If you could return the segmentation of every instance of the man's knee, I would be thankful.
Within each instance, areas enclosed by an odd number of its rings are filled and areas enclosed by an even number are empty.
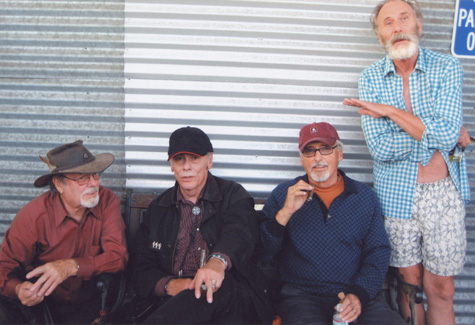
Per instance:
[[[0,324],[19,324],[36,323],[36,316],[32,308],[24,306],[18,301],[17,301],[1,296],[0,299]]]
[[[446,301],[452,301],[455,293],[455,287],[453,277],[439,276],[432,274],[424,274],[424,290],[428,298],[428,299],[432,299],[437,298]]]
[[[11,324],[12,318],[11,314],[11,310],[12,309],[8,308],[1,303],[0,304],[0,324]]]
[[[430,299],[437,298],[446,301],[453,301],[453,298],[455,293],[455,289],[453,285],[428,285],[424,287],[424,290],[429,300]]]

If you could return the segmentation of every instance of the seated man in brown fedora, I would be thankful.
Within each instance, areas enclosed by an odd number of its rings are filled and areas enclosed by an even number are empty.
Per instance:
[[[39,156],[49,166],[50,172],[38,178],[34,183],[35,188],[50,185],[50,190],[35,198],[19,211],[5,235],[0,252],[0,289],[2,306],[20,303],[31,308],[34,313],[45,299],[55,323],[71,323],[78,324],[91,323],[98,315],[100,308],[100,295],[95,286],[94,278],[101,273],[113,273],[123,269],[128,259],[124,232],[125,226],[121,217],[120,200],[111,190],[100,186],[100,174],[114,162],[114,156],[109,153],[102,153],[95,156],[82,145],[81,140],[58,147],[48,152],[46,158]],[[18,319],[8,320],[0,319],[1,323]]]

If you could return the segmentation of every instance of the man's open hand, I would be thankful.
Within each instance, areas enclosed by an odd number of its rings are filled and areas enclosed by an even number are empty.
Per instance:
[[[36,293],[38,297],[48,296],[54,291],[56,287],[68,278],[68,277],[77,275],[78,269],[76,260],[71,259],[65,259],[47,263],[41,266],[36,268],[27,274],[26,277],[28,279],[39,277],[35,284],[29,289],[33,292],[37,292]]]

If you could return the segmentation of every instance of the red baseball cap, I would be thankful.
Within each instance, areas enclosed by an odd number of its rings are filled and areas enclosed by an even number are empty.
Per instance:
[[[328,123],[324,122],[317,123],[313,121],[313,123],[306,125],[300,130],[299,139],[299,148],[301,152],[304,149],[306,145],[312,142],[322,142],[330,146],[333,146],[337,140],[340,140],[339,136],[336,130],[333,126]]]

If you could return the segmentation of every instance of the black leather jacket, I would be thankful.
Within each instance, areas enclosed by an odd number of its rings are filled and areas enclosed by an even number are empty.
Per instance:
[[[214,176],[209,172],[203,195],[204,210],[200,230],[208,246],[208,252],[220,252],[227,255],[231,259],[232,267],[229,271],[251,296],[256,310],[262,322],[267,323],[272,321],[273,315],[271,304],[269,298],[269,283],[253,261],[253,257],[259,237],[258,230],[258,216],[254,208],[254,200],[241,185]],[[138,294],[143,297],[152,297],[155,284],[163,277],[173,275],[172,268],[176,244],[180,223],[179,211],[177,207],[177,195],[178,183],[172,188],[168,189],[156,199],[152,201],[136,234],[131,262],[132,272],[132,279]]]

